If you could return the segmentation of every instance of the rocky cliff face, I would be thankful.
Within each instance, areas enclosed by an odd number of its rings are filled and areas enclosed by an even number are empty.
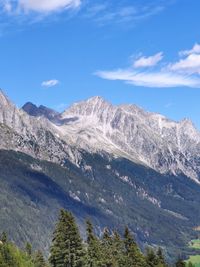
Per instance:
[[[15,107],[1,91],[0,96],[0,121],[2,130],[0,148],[18,150],[29,154],[38,158],[53,161],[63,164],[66,157],[78,165],[81,156],[80,149],[89,152],[107,153],[117,157],[124,157],[133,161],[149,167],[161,173],[170,173],[175,174],[182,173],[198,182],[200,170],[200,134],[191,121],[187,120],[176,122],[170,120],[159,114],[147,112],[134,105],[127,105],[113,106],[100,97],[94,97],[85,101],[75,104],[60,114],[45,107],[33,107],[31,103],[27,104],[20,110]],[[7,139],[8,135],[4,131],[11,133],[8,141]]]
[[[75,164],[78,159],[79,155],[78,150],[74,151],[73,147],[68,144],[59,138],[57,126],[49,120],[43,116],[39,116],[35,117],[31,116],[21,109],[19,109],[13,104],[9,100],[1,90],[0,95],[0,149],[9,150],[19,151],[27,154],[32,156],[36,158],[50,161],[58,163],[64,165],[65,159],[70,158]]]
[[[68,134],[84,149],[110,152],[116,155],[125,157],[148,166],[162,173],[166,173],[170,172],[174,174],[181,172],[198,181],[199,177],[200,139],[200,134],[191,121],[186,119],[180,122],[175,122],[170,120],[159,114],[146,112],[134,105],[127,105],[113,106],[99,97],[95,97],[86,101],[75,104],[61,115],[64,119],[76,116],[77,120],[59,127],[63,134]]]

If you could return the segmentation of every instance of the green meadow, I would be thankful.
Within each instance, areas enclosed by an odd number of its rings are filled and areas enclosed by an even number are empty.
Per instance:
[[[191,240],[189,244],[190,247],[196,249],[200,249],[200,239],[194,239],[196,240]]]
[[[196,255],[194,256],[190,256],[190,257],[187,261],[187,263],[191,262],[195,267],[200,267],[200,255]]]
[[[190,256],[190,258],[186,261],[187,263],[191,262],[195,267],[200,267],[200,251],[198,255]],[[200,239],[194,239],[196,240],[191,240],[189,244],[189,247],[195,249],[200,250]]]

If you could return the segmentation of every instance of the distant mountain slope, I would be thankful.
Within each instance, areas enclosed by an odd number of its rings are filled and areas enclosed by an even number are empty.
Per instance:
[[[98,155],[84,153],[79,168],[67,161],[65,168],[50,162],[36,160],[24,154],[8,151],[0,151],[0,179],[1,183],[0,194],[0,228],[8,232],[14,241],[22,245],[27,240],[31,240],[35,247],[48,251],[49,242],[58,211],[62,207],[71,210],[75,215],[82,230],[84,226],[84,218],[91,217],[99,234],[105,226],[122,230],[122,226],[128,225],[135,234],[138,241],[143,248],[146,244],[159,245],[167,248],[169,255],[174,257],[179,250],[185,248],[189,239],[196,237],[192,228],[200,223],[200,187],[194,182],[186,177],[163,176],[156,172],[125,159],[113,159]]]
[[[0,227],[1,231],[5,230],[13,240],[22,246],[28,241],[32,241],[35,248],[39,248],[43,250],[48,251],[52,232],[54,224],[57,219],[57,214],[61,208],[65,208],[71,210],[77,217],[79,224],[83,226],[85,218],[90,217],[96,222],[101,222],[102,226],[109,219],[96,208],[83,203],[77,200],[73,192],[75,183],[85,183],[80,177],[73,173],[73,167],[68,171],[50,163],[38,161],[24,154],[8,151],[0,151],[0,181],[1,185],[0,192]],[[66,186],[61,188],[62,183]],[[69,183],[73,179],[72,185]]]

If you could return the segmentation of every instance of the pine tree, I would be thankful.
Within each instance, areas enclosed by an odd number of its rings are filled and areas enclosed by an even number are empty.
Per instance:
[[[6,232],[2,232],[0,239],[2,243],[6,243],[8,239],[7,236]]]
[[[146,263],[143,255],[137,245],[133,237],[128,228],[128,227],[125,228],[124,239],[125,248],[126,260],[126,264],[127,266],[136,267],[146,267]]]
[[[26,254],[30,257],[32,256],[32,246],[28,241],[25,246],[25,250]]]
[[[81,267],[84,265],[85,261],[85,251],[84,249],[82,240],[80,236],[79,230],[77,226],[74,218],[72,214],[70,212],[69,215],[69,223],[70,227],[69,231],[70,249],[70,255],[71,267]]]
[[[186,263],[181,259],[179,258],[176,263],[175,266],[178,267],[186,267]]]
[[[3,267],[18,267],[18,265],[15,260],[10,248],[10,246],[7,242],[3,244],[0,248],[0,253],[1,257],[0,257],[2,262],[0,266]]]
[[[187,265],[187,267],[195,267],[190,261]]]
[[[108,229],[109,228],[105,228],[103,233],[102,240],[102,244],[105,250],[106,251],[108,252],[106,253],[112,252],[110,251],[112,248],[112,238]]]
[[[151,248],[147,248],[146,258],[147,266],[150,267],[154,267],[158,266],[159,262],[159,258],[156,254],[154,250]]]
[[[114,266],[114,262],[112,252],[112,239],[109,231],[108,228],[105,228],[103,234],[102,240],[101,243],[103,254],[103,266],[109,267]]]
[[[125,257],[124,255],[125,251],[124,247],[125,249],[124,243],[117,231],[114,231],[113,235],[112,236],[112,252],[114,260],[115,265],[120,267],[124,267],[125,265]]]
[[[163,254],[163,252],[161,248],[159,247],[157,251],[157,255],[159,263],[162,264],[163,264],[164,267],[166,265],[165,258]]]
[[[34,262],[34,267],[45,267],[47,266],[45,260],[41,251],[37,251],[35,254],[33,262]]]
[[[151,248],[147,248],[146,258],[147,266],[150,267],[167,267],[167,263],[165,262],[165,258],[163,254],[163,252],[161,248],[158,248],[157,252],[153,251],[155,250]]]
[[[54,232],[52,245],[51,250],[51,255],[49,260],[52,267],[80,267],[84,266],[85,254],[82,241],[79,232],[78,228],[75,222],[75,220],[73,216],[70,212],[63,210],[62,209],[59,216],[59,220],[56,226],[55,232]]]
[[[94,231],[92,223],[88,220],[86,222],[87,244],[87,266],[90,267],[96,267],[101,266],[102,262],[102,255],[101,244],[99,240],[94,233]]]

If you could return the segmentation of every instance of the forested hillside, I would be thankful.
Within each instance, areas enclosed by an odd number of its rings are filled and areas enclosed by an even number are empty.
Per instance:
[[[128,227],[126,226],[122,237],[117,231],[106,228],[104,230],[100,237],[96,235],[92,224],[88,219],[86,222],[86,240],[82,239],[74,217],[70,211],[60,210],[59,218],[52,236],[52,241],[50,253],[48,259],[45,259],[41,251],[33,251],[31,243],[26,243],[23,250],[16,247],[12,242],[8,241],[7,235],[3,232],[0,239],[0,267],[169,267],[173,266],[180,267],[193,267],[191,263],[186,264],[180,257],[174,265],[168,265],[165,259],[165,256],[161,248],[151,247],[147,247],[145,253],[142,253],[135,241],[134,237]]]
[[[32,243],[34,248],[40,249],[47,255],[49,250],[51,235],[57,216],[58,211],[62,208],[69,210],[74,214],[83,236],[85,235],[84,219],[90,217],[99,235],[104,227],[117,228],[122,235],[125,224],[134,232],[136,240],[143,250],[147,244],[165,247],[169,258],[175,258],[180,252],[188,254],[187,244],[191,240],[197,238],[197,233],[193,229],[200,221],[199,213],[200,187],[195,183],[183,176],[163,176],[152,170],[123,159],[110,159],[105,156],[83,153],[84,159],[80,164],[80,169],[66,160],[64,168],[56,164],[38,160],[24,154],[11,151],[0,151],[0,178],[1,184],[0,193],[0,229],[7,232],[17,244],[21,246],[27,241]],[[161,207],[156,200],[161,199]],[[92,165],[92,170],[86,167]]]

